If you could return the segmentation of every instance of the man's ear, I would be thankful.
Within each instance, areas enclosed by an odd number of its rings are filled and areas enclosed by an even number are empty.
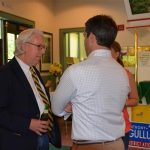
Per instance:
[[[21,44],[21,48],[24,52],[25,50],[27,45],[24,43]]]
[[[93,44],[94,43],[96,42],[97,44],[96,36],[92,33],[90,33],[89,38]]]

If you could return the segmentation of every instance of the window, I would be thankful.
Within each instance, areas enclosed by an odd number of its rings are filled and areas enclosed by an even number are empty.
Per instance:
[[[2,65],[8,62],[9,60],[13,58],[14,54],[15,46],[15,41],[19,33],[25,29],[34,27],[35,22],[21,17],[16,16],[12,14],[7,13],[2,11],[0,11],[0,65]]]
[[[76,28],[74,29],[61,29],[60,32],[60,61],[63,66],[63,70],[64,69],[69,65],[83,60],[87,57],[86,54],[84,44],[84,38],[83,34],[84,28]]]
[[[7,33],[7,40],[8,54],[8,61],[14,57],[15,43],[15,34],[9,33]]]
[[[81,61],[86,58],[85,48],[84,45],[84,41],[83,32],[69,32],[71,33],[66,33],[66,38],[65,36],[66,40],[65,39],[66,43],[66,57],[73,57],[79,59],[79,61]]]

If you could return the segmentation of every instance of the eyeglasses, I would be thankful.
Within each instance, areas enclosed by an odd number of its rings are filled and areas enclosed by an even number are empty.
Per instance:
[[[38,49],[43,50],[41,49],[46,49],[46,46],[45,45],[30,43],[32,42],[26,42],[26,43],[36,46]]]

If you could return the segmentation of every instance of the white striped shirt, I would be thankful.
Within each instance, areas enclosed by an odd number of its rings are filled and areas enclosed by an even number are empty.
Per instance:
[[[64,108],[70,100],[72,104],[73,117],[72,124],[72,139],[79,140],[93,140],[108,141],[114,140],[124,135],[123,119],[122,115],[122,111],[130,89],[129,87],[128,78],[124,68],[120,65],[113,59],[109,50],[99,49],[101,50],[96,50],[91,53],[86,60],[78,64],[75,64],[71,66],[65,71],[55,92],[52,99],[52,110],[57,116],[63,112]]]

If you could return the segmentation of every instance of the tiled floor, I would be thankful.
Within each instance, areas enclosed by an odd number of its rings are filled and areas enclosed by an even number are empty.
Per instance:
[[[72,145],[71,134],[71,121],[64,121],[63,118],[58,118],[58,122],[60,126],[61,131],[62,143],[64,145],[71,146]],[[129,150],[147,150],[149,149],[145,149],[133,148],[129,148]]]

